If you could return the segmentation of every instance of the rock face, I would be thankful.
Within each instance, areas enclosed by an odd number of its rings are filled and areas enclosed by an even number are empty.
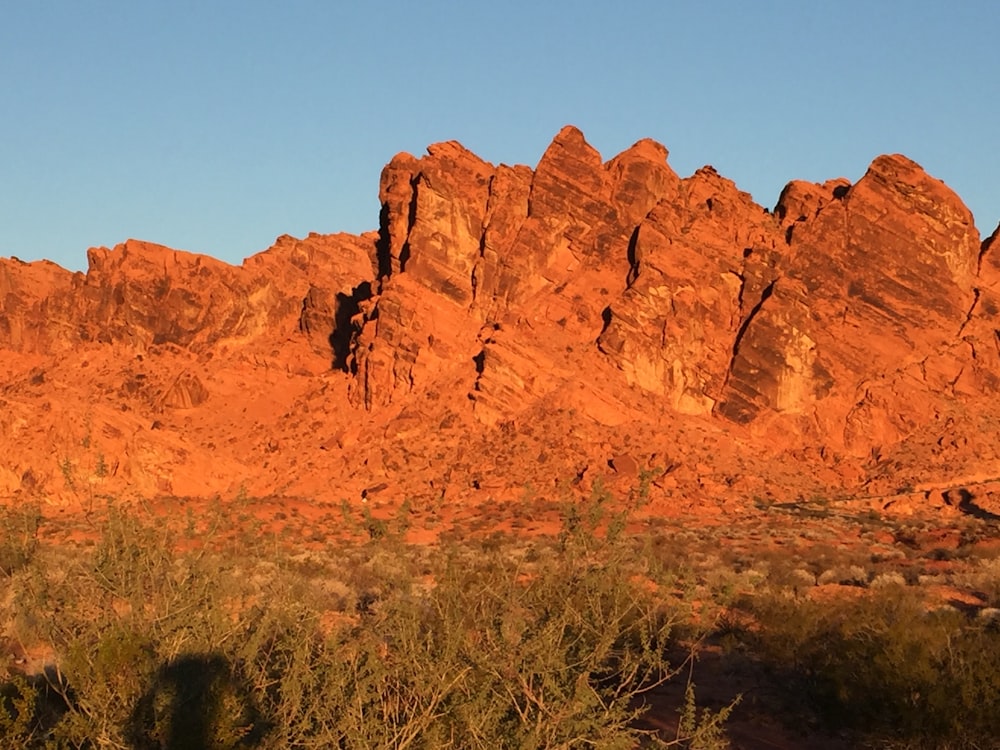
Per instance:
[[[976,298],[979,240],[971,215],[957,196],[903,156],[884,156],[876,159],[862,179],[830,201],[818,201],[813,216],[796,222],[789,237],[789,263],[733,348],[735,355],[719,415],[738,421],[751,422],[763,411],[810,415],[833,442],[866,449],[868,443],[899,440],[921,420],[916,402],[921,394],[936,395],[961,372],[961,362],[941,362],[958,338]]]
[[[374,237],[312,235],[304,241],[282,236],[270,250],[248,259],[242,267],[233,267],[207,256],[175,251],[152,243],[130,240],[112,249],[94,248],[88,251],[88,273],[70,274],[50,264],[29,264],[4,260],[0,266],[0,291],[3,301],[0,346],[14,351],[59,352],[86,342],[129,344],[139,350],[151,345],[168,344],[203,352],[224,341],[240,342],[292,332],[297,324],[308,334],[317,314],[335,318],[337,294],[351,297],[354,284],[370,283],[373,277]]]
[[[62,304],[80,278],[50,262],[26,263],[16,259],[0,259],[0,344],[5,350],[55,352],[66,329],[72,327],[72,322],[62,308]]]
[[[511,392],[510,381],[538,380],[535,358],[511,351],[520,348],[514,338],[498,334],[504,326],[542,315],[576,343],[592,342],[599,332],[612,287],[621,287],[629,271],[629,240],[638,221],[665,195],[677,190],[679,179],[666,163],[666,149],[644,140],[606,164],[576,128],[566,127],[556,137],[533,173],[525,167],[491,166],[453,142],[430,147],[424,159],[398,155],[384,170],[381,187],[383,225],[380,252],[380,296],[366,315],[366,330],[356,346],[356,365],[361,377],[353,391],[355,404],[388,405],[397,394],[411,391],[446,362],[462,361],[477,366],[476,394]],[[494,415],[511,403],[503,399],[485,408]]]
[[[619,303],[611,306],[609,323],[598,343],[623,371],[629,382],[665,398],[673,409],[690,414],[711,414],[727,380],[733,351],[741,331],[771,290],[782,261],[780,235],[772,217],[712,169],[707,167],[679,184],[677,193],[660,201],[637,225],[630,254],[631,264],[628,286]]]
[[[51,264],[0,260],[0,398],[7,406],[0,433],[10,436],[15,467],[0,473],[0,493],[49,487],[58,482],[56,470],[35,465],[84,440],[65,431],[100,428],[122,484],[160,492],[213,492],[248,477],[263,491],[329,493],[330,471],[363,482],[446,463],[477,487],[487,482],[461,443],[480,440],[481,460],[513,475],[511,447],[498,437],[533,424],[562,446],[566,471],[578,473],[597,450],[619,475],[643,472],[639,435],[676,455],[686,451],[673,434],[716,433],[710,453],[717,458],[727,442],[754,452],[804,451],[824,461],[875,459],[941,432],[934,460],[944,462],[962,419],[991,413],[1000,384],[1000,230],[981,244],[971,214],[955,194],[904,156],[880,156],[858,181],[790,182],[771,212],[709,166],[683,179],[668,166],[666,148],[646,139],[606,162],[576,127],[560,130],[536,168],[489,164],[454,141],[432,145],[421,159],[401,153],[384,168],[379,187],[381,210],[378,233],[280,238],[274,246],[236,266],[132,239],[113,249],[91,249],[88,273],[70,273]],[[1000,455],[990,441],[969,454],[982,464]],[[216,458],[210,467],[191,468],[199,450]],[[549,457],[552,451],[516,441],[520,450]]]
[[[423,160],[401,154],[384,171],[380,294],[371,304],[354,355],[360,378],[353,386],[353,402],[374,408],[423,387],[443,368],[459,363],[476,374],[471,397],[485,421],[493,421],[563,386],[579,365],[549,345],[554,340],[575,350],[595,346],[622,374],[626,383],[656,396],[664,407],[683,414],[710,415],[744,425],[786,417],[783,427],[862,454],[881,443],[898,441],[935,413],[934,402],[966,368],[974,368],[980,381],[989,383],[998,363],[974,358],[962,334],[976,311],[994,306],[980,291],[992,285],[993,254],[981,272],[978,235],[970,213],[954,193],[903,156],[880,156],[855,186],[841,178],[821,184],[790,182],[770,213],[709,166],[682,180],[668,167],[664,147],[644,140],[606,164],[573,127],[560,132],[533,173],[525,168],[492,167],[454,143],[432,146]]]

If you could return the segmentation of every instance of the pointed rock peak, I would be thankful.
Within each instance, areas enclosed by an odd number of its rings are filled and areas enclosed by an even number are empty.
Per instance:
[[[437,158],[457,160],[472,159],[479,161],[483,161],[477,155],[465,147],[460,142],[453,140],[433,144],[427,147],[427,154]]]
[[[302,240],[292,235],[286,233],[278,236],[270,246],[264,250],[251,256],[243,261],[244,266],[252,259],[257,259],[257,262],[264,261],[265,258],[275,258],[279,257],[288,258],[305,243],[319,241],[323,241],[323,237],[310,232],[308,240]]]
[[[686,186],[690,196],[709,196],[713,194],[752,197],[747,193],[741,191],[733,180],[722,175],[712,165],[705,165],[697,170],[690,176],[681,180],[682,184]]]
[[[427,149],[428,156],[421,160],[421,171],[426,178],[426,172],[440,169],[451,175],[461,183],[476,177],[482,179],[494,170],[494,165],[486,161],[455,140],[430,145]]]
[[[582,131],[575,126],[568,124],[561,128],[553,140],[553,142],[567,143],[572,142],[586,143],[585,137]]]
[[[417,158],[406,152],[398,153],[383,170],[380,182],[381,188],[381,198],[384,204],[390,192],[398,193],[397,198],[401,197],[406,203],[411,197],[413,179],[419,176],[425,181],[439,181],[443,177],[445,181],[460,183],[469,179],[483,179],[486,174],[493,172],[494,167],[457,141],[452,140],[429,145],[423,157]]]
[[[694,172],[694,174],[682,181],[690,191],[694,191],[708,189],[722,193],[742,193],[733,180],[723,176],[711,165],[707,165]]]
[[[875,158],[869,167],[868,174],[883,175],[895,179],[911,176],[927,175],[919,164],[905,156],[900,154],[885,154]]]
[[[570,124],[561,129],[543,155],[538,165],[540,169],[548,162],[571,159],[598,166],[602,164],[602,158],[598,151],[587,142],[581,130]]]
[[[941,180],[930,175],[917,163],[901,154],[881,155],[872,162],[866,173],[849,193],[853,197],[870,189],[874,192],[893,195],[892,201],[912,208],[921,213],[933,216],[949,225],[961,224],[973,226],[973,218],[971,212],[958,195]]]
[[[936,200],[954,204],[968,210],[957,194],[941,180],[929,175],[920,164],[900,154],[878,156],[872,163],[859,184],[873,181],[886,185],[895,191],[909,196],[914,188]]]
[[[619,161],[627,159],[638,159],[656,162],[657,163],[666,163],[669,155],[667,148],[658,142],[652,139],[647,138],[638,141],[629,148],[615,157],[612,161]]]
[[[88,272],[94,269],[98,265],[102,264],[111,252],[108,248],[100,246],[102,247],[92,247],[87,249],[86,254],[88,266]]]
[[[391,174],[413,172],[417,170],[420,159],[406,151],[395,154],[392,158],[384,167],[381,176],[383,183],[387,178],[387,174]]]
[[[869,183],[873,181],[887,186],[891,189],[906,194],[913,188],[920,187],[922,191],[940,192],[942,196],[947,195],[954,195],[949,187],[940,180],[933,178],[916,162],[900,154],[884,154],[875,158],[859,182]]]
[[[267,256],[274,256],[282,254],[287,254],[291,251],[301,242],[298,238],[286,233],[278,236],[268,248],[245,259],[243,265],[251,258]]]

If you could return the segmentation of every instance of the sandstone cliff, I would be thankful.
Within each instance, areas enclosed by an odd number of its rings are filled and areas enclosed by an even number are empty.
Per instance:
[[[453,141],[431,146],[422,158],[400,153],[382,171],[379,230],[370,234],[287,237],[238,266],[133,240],[112,249],[91,249],[87,273],[72,274],[51,264],[0,260],[0,444],[7,458],[0,470],[0,493],[69,498],[85,491],[208,494],[249,486],[254,492],[336,498],[378,484],[459,497],[488,485],[513,488],[545,476],[558,480],[609,468],[608,459],[666,474],[660,488],[692,499],[744,495],[766,486],[798,493],[811,483],[859,493],[930,481],[942,470],[976,477],[999,476],[992,399],[1000,384],[1000,258],[996,233],[982,244],[972,216],[957,195],[902,155],[877,157],[859,181],[791,182],[770,211],[709,166],[683,179],[668,166],[666,148],[647,139],[606,162],[577,129],[568,126],[558,134],[535,168],[489,164]],[[785,471],[791,457],[803,470]]]

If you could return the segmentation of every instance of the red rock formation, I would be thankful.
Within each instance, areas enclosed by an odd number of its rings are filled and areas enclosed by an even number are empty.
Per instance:
[[[952,192],[904,157],[879,157],[856,186],[841,178],[818,185],[794,181],[786,187],[772,215],[709,167],[682,181],[667,166],[665,148],[645,140],[606,164],[573,127],[559,133],[535,170],[489,166],[453,143],[432,147],[425,158],[397,157],[383,176],[383,234],[386,238],[383,293],[367,313],[370,323],[356,354],[363,377],[355,386],[355,401],[372,407],[424,386],[447,367],[477,368],[472,395],[480,416],[489,423],[562,386],[576,367],[547,343],[556,340],[584,349],[593,339],[631,384],[663,398],[664,405],[681,414],[713,414],[743,425],[783,417],[782,428],[860,453],[902,439],[933,414],[936,394],[966,366],[953,350],[977,293],[978,238],[969,212]],[[993,367],[975,367],[979,381],[989,381]]]
[[[625,373],[629,382],[665,397],[672,408],[683,413],[710,414],[725,383],[737,334],[771,287],[780,259],[780,238],[773,218],[714,170],[706,167],[680,184],[676,193],[663,199],[636,228],[630,283],[620,302],[611,306],[610,321],[599,342],[602,350],[612,356]]]
[[[383,234],[381,297],[368,313],[369,324],[357,350],[357,366],[362,376],[355,390],[355,403],[388,404],[395,393],[426,385],[428,376],[457,361],[479,367],[474,400],[488,393],[512,393],[511,380],[537,379],[536,360],[501,352],[505,338],[492,335],[499,327],[546,309],[548,321],[560,326],[557,336],[590,342],[599,334],[612,287],[622,287],[628,271],[628,242],[636,222],[679,180],[666,163],[666,149],[646,140],[605,164],[576,128],[566,127],[559,133],[533,173],[525,167],[492,167],[452,142],[431,147],[423,160],[401,155],[387,167],[382,177]],[[490,419],[517,400],[489,406]],[[517,375],[509,363],[519,361],[528,369]],[[492,368],[491,362],[507,361],[507,366]],[[498,377],[501,382],[489,387],[485,383]]]
[[[17,351],[55,352],[59,342],[67,329],[72,329],[72,321],[59,309],[61,301],[67,297],[79,277],[50,262],[26,263],[13,259],[0,259],[0,346]]]
[[[928,396],[936,395],[944,382],[926,378],[925,364],[955,341],[973,303],[979,243],[971,215],[955,194],[903,156],[883,156],[875,160],[861,181],[796,224],[790,238],[788,267],[775,282],[771,293],[734,343],[734,359],[719,414],[736,421],[751,422],[763,411],[804,415],[827,442],[865,452],[872,446],[898,441],[930,417]]]
[[[489,164],[453,141],[431,146],[424,157],[396,155],[381,174],[379,233],[285,238],[238,266],[131,240],[113,249],[91,249],[87,274],[72,274],[51,264],[0,260],[0,437],[0,492],[68,496],[92,489],[205,495],[248,485],[254,492],[330,498],[377,484],[407,492],[463,495],[483,487],[532,483],[540,469],[563,480],[628,455],[630,476],[656,465],[675,467],[667,486],[692,498],[749,492],[753,481],[789,490],[811,480],[844,485],[889,481],[881,472],[889,452],[913,484],[945,465],[1000,473],[1000,450],[987,435],[1000,416],[992,404],[1000,387],[1000,246],[997,233],[981,244],[970,214],[956,195],[904,156],[880,156],[858,182],[788,183],[772,213],[708,166],[681,180],[668,165],[666,148],[646,139],[606,162],[576,128],[558,133],[536,168]],[[771,456],[794,456],[795,471]]]
[[[0,331],[0,345],[15,351],[57,352],[87,341],[126,344],[141,350],[150,345],[171,344],[202,352],[225,340],[244,342],[263,336],[287,335],[300,325],[306,333],[318,311],[334,319],[337,293],[350,297],[354,285],[372,281],[373,237],[311,235],[305,241],[283,236],[270,250],[247,259],[242,267],[234,267],[206,256],[182,252],[147,242],[130,240],[112,249],[94,248],[88,251],[89,268],[86,274],[71,274],[51,264],[26,264],[5,260],[0,267],[0,291],[4,292],[4,324]]]
[[[1000,391],[1000,225],[983,241],[977,260],[977,271],[972,303],[952,350],[953,360],[951,374],[958,365],[959,373],[952,378],[949,384],[953,394],[966,398],[995,395]]]
[[[266,374],[228,375],[246,365],[270,369],[274,356],[282,352],[283,366],[303,378],[329,372],[332,364],[343,366],[358,304],[374,277],[374,236],[314,235],[302,240],[282,236],[273,247],[234,267],[213,259],[132,240],[113,249],[95,248],[88,253],[89,272],[71,274],[49,263],[0,262],[0,376],[4,418],[0,423],[0,443],[12,468],[0,472],[0,494],[21,489],[27,476],[33,492],[64,493],[85,492],[89,483],[73,478],[78,472],[93,482],[150,493],[166,492],[204,494],[229,486],[242,473],[232,455],[211,456],[220,442],[238,443],[248,426],[236,416],[262,399]],[[163,429],[167,412],[197,413],[204,409],[216,411],[205,448],[186,444],[175,430]],[[234,390],[233,377],[244,384]]]

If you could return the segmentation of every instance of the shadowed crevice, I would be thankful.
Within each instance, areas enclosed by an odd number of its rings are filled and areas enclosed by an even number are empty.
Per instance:
[[[626,289],[631,288],[640,274],[640,263],[637,257],[637,245],[640,228],[640,226],[636,226],[630,237],[627,248],[627,258],[629,265],[629,269],[626,278]]]
[[[991,521],[996,521],[1000,520],[1000,515],[995,514],[983,508],[974,502],[974,494],[968,489],[962,486],[961,488],[951,489],[944,492],[943,497],[946,504],[950,506],[955,507],[964,514],[971,516],[980,520]]]
[[[376,241],[376,253],[378,277],[380,283],[385,279],[391,276],[392,272],[391,253],[391,239],[388,228],[389,212],[389,207],[387,203],[383,203],[380,208],[378,238]]]
[[[360,313],[360,304],[372,297],[372,288],[370,282],[365,281],[353,288],[351,295],[341,292],[337,293],[335,302],[333,326],[329,339],[332,355],[332,369],[348,372],[353,339],[360,329],[360,325],[355,319]]]
[[[418,191],[419,183],[422,175],[418,174],[410,180],[411,190],[411,196],[408,208],[407,227],[407,235],[400,250],[399,259],[399,269],[400,273],[404,272],[411,255],[410,236],[417,219]]]
[[[739,353],[740,346],[752,322],[760,311],[763,305],[772,295],[776,281],[771,281],[764,289],[759,300],[750,311],[740,327],[735,337],[732,349],[732,357],[729,368],[730,372],[736,357]]]

